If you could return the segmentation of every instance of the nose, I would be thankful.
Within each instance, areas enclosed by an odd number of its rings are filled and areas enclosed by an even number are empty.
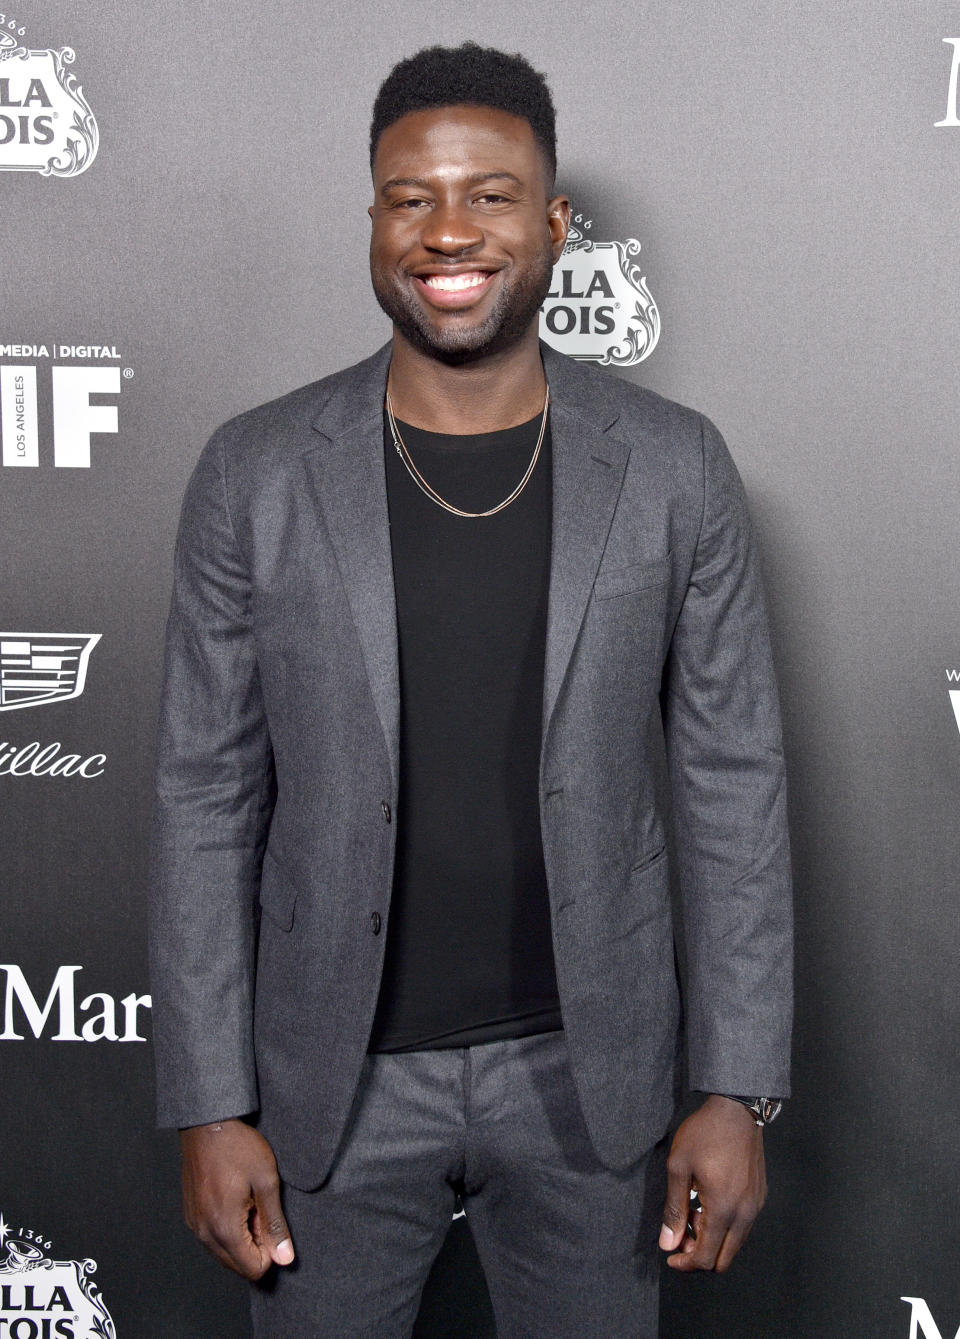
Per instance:
[[[456,255],[483,245],[484,233],[475,217],[471,217],[468,210],[456,203],[438,201],[430,212],[425,226],[421,234],[421,242],[426,249],[448,255]]]

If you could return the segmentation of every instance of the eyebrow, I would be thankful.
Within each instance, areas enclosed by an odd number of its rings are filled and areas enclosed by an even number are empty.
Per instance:
[[[490,172],[486,171],[475,173],[466,179],[465,185],[469,187],[479,185],[489,181],[498,180],[510,181],[520,188],[525,184],[514,173],[504,170],[497,170]],[[394,177],[382,184],[381,191],[386,192],[392,189],[407,187],[429,187],[429,182],[426,178],[416,177]]]

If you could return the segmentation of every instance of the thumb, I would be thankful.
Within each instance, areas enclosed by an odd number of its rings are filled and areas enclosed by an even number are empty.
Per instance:
[[[662,1226],[659,1242],[661,1248],[668,1251],[677,1250],[684,1241],[689,1213],[691,1176],[687,1165],[671,1158],[667,1166],[667,1189],[662,1218]]]
[[[279,1180],[275,1179],[268,1184],[254,1190],[254,1213],[253,1236],[261,1250],[266,1252],[274,1263],[283,1266],[291,1264],[295,1257],[290,1231],[281,1208]]]

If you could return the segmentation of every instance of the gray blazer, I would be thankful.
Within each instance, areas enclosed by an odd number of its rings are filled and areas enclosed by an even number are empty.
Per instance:
[[[151,922],[151,952],[160,1124],[186,1126],[256,1111],[286,1181],[303,1188],[318,1186],[328,1171],[354,1095],[375,1007],[387,928],[397,819],[399,692],[397,637],[383,457],[382,410],[390,345],[363,362],[234,419],[212,436],[188,485],[179,532],[159,735]],[[552,397],[553,527],[539,796],[560,999],[574,1077],[596,1151],[611,1168],[624,1168],[665,1132],[674,1104],[682,1024],[664,818],[672,804],[684,949],[683,1030],[693,1090],[786,1096],[791,1015],[791,909],[784,775],[777,697],[753,541],[740,480],[717,429],[699,414],[542,347]]]

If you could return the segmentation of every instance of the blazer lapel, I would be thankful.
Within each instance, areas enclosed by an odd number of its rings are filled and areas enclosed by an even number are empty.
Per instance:
[[[586,375],[575,363],[540,344],[551,395],[551,428],[553,467],[552,542],[542,721],[544,741],[574,647],[620,494],[630,448],[608,433],[620,416],[615,409],[604,408],[603,381],[594,374]]]
[[[337,561],[359,637],[374,702],[383,731],[395,786],[399,775],[399,671],[395,599],[383,453],[383,401],[391,348],[389,343],[370,358],[345,373],[312,424],[319,436],[317,449],[308,454],[309,469]]]

